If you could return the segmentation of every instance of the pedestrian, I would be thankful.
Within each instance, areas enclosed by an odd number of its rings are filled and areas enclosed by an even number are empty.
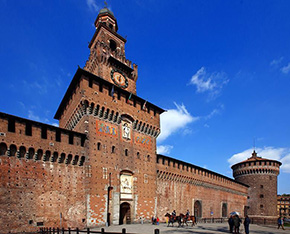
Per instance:
[[[229,227],[230,233],[233,233],[233,228],[234,224],[233,219],[233,217],[232,214],[228,220]]]
[[[154,216],[153,215],[151,221],[152,219],[152,225],[155,225],[156,220]]]
[[[168,225],[169,219],[169,217],[167,216],[165,217],[166,223],[166,225]]]
[[[280,227],[284,230],[285,230],[284,227],[284,223],[282,218],[280,217],[282,216],[280,216],[277,221],[278,226],[278,230]]]
[[[234,227],[234,234],[239,234],[239,229],[241,221],[241,220],[238,215],[235,215],[233,219]]]
[[[159,225],[159,218],[157,216],[156,221],[157,225]]]
[[[244,222],[245,234],[249,234],[249,225],[251,221],[249,217],[248,218],[248,214],[247,216],[246,214]]]

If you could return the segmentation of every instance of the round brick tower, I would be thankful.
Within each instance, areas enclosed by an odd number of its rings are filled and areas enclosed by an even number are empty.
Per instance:
[[[252,220],[256,223],[269,223],[276,222],[277,216],[277,177],[279,174],[279,169],[282,163],[278,161],[274,160],[267,159],[257,156],[257,152],[253,151],[252,156],[246,160],[236,164],[231,167],[233,171],[233,175],[236,181],[240,182],[249,186],[248,193],[248,198],[247,207],[245,207],[244,213],[250,216]]]

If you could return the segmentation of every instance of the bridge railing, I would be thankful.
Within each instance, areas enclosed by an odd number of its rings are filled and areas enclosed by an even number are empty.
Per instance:
[[[37,233],[42,234],[79,234],[83,233],[90,234],[96,233],[101,234],[135,234],[133,233],[128,233],[124,227],[122,230],[122,232],[106,232],[104,228],[100,228],[102,229],[99,231],[93,231],[89,228],[88,228],[84,230],[77,229],[79,228],[73,229],[69,228],[67,229],[61,228],[63,229],[57,228],[41,228],[39,232]],[[159,229],[154,229],[154,234],[158,234],[160,233]]]

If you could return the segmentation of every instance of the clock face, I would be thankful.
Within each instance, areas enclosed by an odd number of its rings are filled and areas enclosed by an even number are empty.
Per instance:
[[[127,88],[128,86],[128,81],[126,77],[121,71],[115,70],[113,69],[111,72],[111,78],[116,85],[122,88]]]

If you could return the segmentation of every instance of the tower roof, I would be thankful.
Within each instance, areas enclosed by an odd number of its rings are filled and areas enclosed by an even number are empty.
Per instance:
[[[282,163],[281,162],[276,160],[264,158],[257,156],[257,154],[255,150],[254,150],[251,157],[245,160],[240,162],[233,165],[232,166],[231,168],[233,169],[234,168],[238,165],[249,162],[262,161],[266,161],[277,162],[281,167]]]
[[[103,14],[107,13],[114,17],[114,15],[112,11],[106,7],[102,8],[99,12],[99,14]]]

